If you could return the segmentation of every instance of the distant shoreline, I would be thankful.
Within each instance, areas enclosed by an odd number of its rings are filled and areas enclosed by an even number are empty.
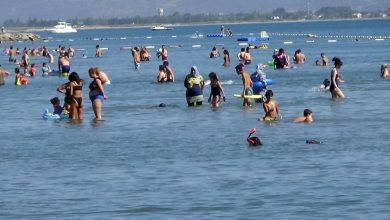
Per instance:
[[[219,25],[226,25],[249,24],[261,24],[294,23],[317,22],[321,22],[344,21],[354,21],[377,20],[389,20],[390,17],[386,18],[364,18],[336,19],[314,20],[292,20],[270,21],[249,21],[229,22],[225,23],[221,22],[212,22],[190,23],[163,24],[138,25],[98,25],[79,27],[75,27],[79,30],[93,30],[114,29],[151,28],[158,25],[162,26],[177,27],[183,27],[188,26],[186,27],[196,26]],[[11,33],[16,32],[43,32],[53,27],[6,27],[6,31]]]

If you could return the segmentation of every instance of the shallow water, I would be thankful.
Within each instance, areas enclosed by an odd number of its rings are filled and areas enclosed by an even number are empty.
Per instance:
[[[284,120],[269,124],[256,121],[264,112],[259,104],[243,110],[242,100],[233,98],[233,94],[242,91],[241,79],[235,74],[236,56],[240,47],[235,37],[219,39],[213,38],[191,39],[191,35],[198,30],[201,34],[215,33],[219,28],[218,24],[209,26],[177,27],[172,31],[153,32],[149,29],[80,30],[77,34],[62,35],[40,34],[54,37],[54,42],[35,42],[36,46],[47,46],[53,49],[60,44],[87,49],[89,58],[83,59],[79,52],[72,61],[72,70],[77,71],[86,82],[91,82],[86,72],[90,66],[97,66],[109,74],[112,84],[106,87],[109,99],[104,102],[103,111],[104,121],[97,123],[92,120],[93,115],[89,100],[85,101],[85,119],[82,124],[63,121],[45,121],[40,117],[44,109],[51,108],[49,99],[55,96],[63,98],[55,89],[67,79],[59,77],[35,77],[28,86],[14,87],[13,74],[1,88],[0,129],[0,219],[7,219],[227,219],[368,219],[387,219],[389,215],[390,195],[387,185],[390,181],[389,166],[390,147],[388,105],[390,99],[388,95],[389,81],[379,79],[380,63],[389,62],[390,40],[378,41],[364,38],[357,42],[350,38],[337,39],[338,43],[328,43],[326,38],[315,38],[315,43],[306,43],[307,38],[296,36],[274,36],[268,50],[252,50],[253,63],[247,69],[254,72],[256,63],[266,63],[272,55],[272,49],[283,47],[291,56],[299,47],[307,57],[307,63],[286,71],[266,70],[267,77],[273,79],[274,97],[279,103]],[[238,38],[264,30],[274,33],[304,33],[346,35],[389,35],[390,20],[229,25]],[[183,81],[192,64],[197,66],[205,78],[210,71],[216,71],[222,81],[234,80],[232,85],[223,85],[228,99],[219,109],[212,109],[206,104],[200,107],[190,108],[186,107]],[[141,71],[134,71],[130,52],[119,51],[120,46],[152,45],[157,48],[162,44],[181,44],[183,48],[169,48],[169,60],[176,77],[177,83],[161,85],[153,82],[160,62],[154,58],[148,63],[141,63]],[[346,82],[340,87],[348,98],[338,102],[331,101],[329,93],[316,91],[324,78],[329,78],[331,66],[325,68],[313,66],[323,51],[331,58],[338,55],[345,63],[340,71]],[[208,54],[214,44],[224,44],[231,54],[232,67],[224,69],[222,59],[209,60]],[[245,140],[248,131],[254,126],[264,145],[260,148],[249,149]],[[300,116],[305,108],[312,109],[315,122],[311,125],[290,123],[294,117]],[[95,44],[109,48],[102,58],[93,58]],[[15,66],[8,64],[6,56],[0,56],[0,64],[10,71]],[[305,139],[323,140],[323,145],[306,145]],[[15,43],[15,47],[32,47],[31,43]],[[101,41],[87,40],[90,36],[105,39]],[[32,58],[33,62],[42,63],[42,58]],[[155,107],[160,103],[166,103],[166,108]],[[208,96],[210,87],[206,87],[204,96]],[[286,46],[283,41],[293,41]],[[201,48],[191,48],[198,43]],[[83,93],[87,98],[87,87]]]

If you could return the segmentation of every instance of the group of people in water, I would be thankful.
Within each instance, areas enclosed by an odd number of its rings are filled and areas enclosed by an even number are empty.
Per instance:
[[[83,90],[84,82],[76,72],[71,72],[70,67],[70,61],[76,52],[72,47],[66,48],[60,45],[55,51],[58,55],[58,70],[64,76],[68,76],[69,81],[59,86],[57,91],[65,94],[64,105],[60,108],[60,100],[56,97],[50,100],[53,103],[54,113],[66,111],[70,118],[74,120],[82,120],[84,103],[83,96]],[[253,90],[254,82],[262,82],[265,88],[261,90],[265,97],[262,101],[264,116],[258,120],[273,121],[281,119],[278,102],[273,99],[273,91],[268,89],[266,78],[262,64],[256,65],[256,73],[250,74],[246,71],[246,67],[253,62],[250,51],[254,47],[249,46],[241,49],[237,56],[238,65],[235,66],[235,70],[238,76],[242,79],[243,87],[242,92],[243,106],[251,106],[251,96],[259,93]],[[206,85],[210,84],[210,94],[208,100],[212,107],[219,107],[221,101],[226,101],[225,91],[216,73],[212,72],[208,74],[209,81],[205,81],[203,77],[199,72],[197,66],[192,66],[189,73],[184,80],[184,86],[186,89],[186,100],[188,106],[193,106],[202,105],[203,101],[203,91]],[[50,51],[46,47],[30,49],[26,48],[21,52],[11,46],[4,51],[9,57],[9,62],[16,63],[20,66],[15,69],[15,84],[19,85],[27,83],[26,75],[33,77],[37,75],[37,66],[29,61],[29,56],[43,56],[48,58],[48,61],[42,64],[42,76],[48,75],[51,71],[49,64],[54,62],[54,58]],[[102,119],[101,109],[104,100],[108,98],[103,86],[110,83],[107,75],[96,67],[89,69],[88,73],[92,81],[89,86],[89,97],[91,101],[93,111],[97,120]],[[172,69],[169,64],[168,57],[168,51],[165,45],[163,45],[156,53],[157,59],[161,59],[162,63],[159,67],[155,80],[159,83],[175,82],[175,77]],[[340,58],[335,57],[331,60],[335,63],[331,71],[330,80],[326,81],[326,87],[331,93],[333,99],[343,98],[345,97],[339,86],[343,81],[339,73],[339,71],[343,64]],[[272,56],[274,69],[282,69],[291,68],[289,55],[281,48],[275,51]],[[146,47],[133,47],[131,50],[135,69],[139,70],[141,61],[148,61],[152,58]],[[295,118],[293,122],[313,122],[312,113],[310,109],[305,109],[302,117]],[[306,58],[303,52],[299,48],[294,52],[293,61],[296,64],[302,64],[306,62]],[[229,51],[223,47],[223,67],[229,67],[231,62]],[[315,65],[328,66],[329,60],[325,54],[321,52],[321,59],[315,61]],[[221,56],[216,44],[212,49],[210,53],[210,58],[217,58]],[[4,83],[4,78],[11,74],[0,67],[0,85]],[[385,78],[389,76],[389,71],[386,64],[381,65],[381,76]],[[96,45],[95,57],[103,57],[103,52],[99,45]],[[16,59],[18,55],[22,55],[21,60]],[[21,67],[24,70],[22,74]]]

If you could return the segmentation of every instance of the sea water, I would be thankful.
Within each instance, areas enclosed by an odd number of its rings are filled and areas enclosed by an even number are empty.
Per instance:
[[[53,41],[14,43],[19,48],[44,46],[54,49],[61,45],[84,49],[88,58],[83,58],[80,50],[71,61],[71,70],[79,73],[87,85],[91,80],[87,73],[88,68],[97,66],[111,77],[112,84],[105,87],[109,98],[103,104],[103,122],[94,122],[87,86],[84,87],[84,122],[72,123],[66,120],[43,120],[41,116],[46,108],[51,108],[49,100],[57,95],[63,101],[63,96],[55,89],[68,79],[56,76],[31,78],[27,86],[13,86],[13,73],[0,88],[0,106],[0,219],[327,219],[388,219],[390,214],[389,165],[390,149],[389,122],[390,82],[380,78],[380,64],[390,61],[390,40],[378,41],[365,38],[337,38],[335,43],[328,43],[329,38],[308,39],[300,35],[306,33],[328,36],[390,36],[390,20],[368,20],[361,21],[299,22],[225,25],[233,30],[234,38],[190,38],[197,31],[203,35],[218,33],[219,25],[191,26],[175,27],[173,31],[154,32],[147,28],[96,30],[81,30],[77,33],[58,35],[41,32],[41,37],[53,37]],[[252,64],[246,67],[248,72],[254,72],[256,63],[265,63],[271,59],[273,49],[283,48],[292,56],[298,48],[308,57],[306,63],[294,69],[276,71],[270,68],[266,69],[267,77],[273,79],[274,98],[279,102],[283,120],[271,124],[257,121],[264,113],[260,104],[255,103],[249,108],[242,108],[242,99],[235,99],[233,94],[242,92],[241,78],[234,71],[240,46],[235,38],[257,35],[261,31],[285,34],[280,36],[273,35],[267,50],[252,50]],[[218,109],[213,109],[205,102],[203,106],[191,108],[186,106],[184,80],[192,65],[196,65],[205,79],[212,70],[216,72],[221,81],[234,81],[224,86],[227,99]],[[321,67],[313,65],[323,51],[330,59],[337,55],[344,63],[340,71],[345,83],[340,86],[347,99],[332,102],[330,93],[317,91],[323,80],[330,77],[331,66]],[[176,83],[156,84],[155,79],[161,61],[155,59],[155,51],[162,45],[182,45],[181,49],[168,47],[170,64],[175,73]],[[124,46],[156,46],[151,50],[152,58],[150,62],[143,62],[139,71],[135,72],[130,51],[120,50]],[[209,54],[214,44],[222,44],[230,53],[232,62],[229,68],[222,68],[223,58],[210,59]],[[263,144],[262,148],[249,148],[246,139],[249,130],[255,127]],[[290,121],[301,115],[306,107],[313,111],[314,124],[297,124]],[[94,49],[97,44],[108,49],[101,58],[94,58]],[[8,56],[2,55],[0,62],[7,70],[13,72],[14,65],[8,63]],[[308,139],[324,142],[318,146],[305,144]],[[47,59],[32,57],[30,62],[40,64]],[[211,89],[207,86],[204,91],[206,101]],[[156,107],[165,102],[166,108]],[[10,47],[7,42],[2,48]]]

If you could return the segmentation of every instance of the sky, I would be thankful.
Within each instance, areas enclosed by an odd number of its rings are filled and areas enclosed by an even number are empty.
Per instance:
[[[9,1],[1,0],[2,11],[0,14],[0,23],[2,23],[7,19],[12,18],[16,20],[18,18],[24,21],[29,18],[33,18],[49,20],[65,20],[71,18],[97,18],[102,17],[106,18],[142,16],[148,16],[157,15],[159,8],[164,8],[165,14],[173,14],[174,12],[187,13],[221,13],[244,12],[251,12],[256,11],[268,13],[277,8],[282,7],[289,11],[306,10],[306,1],[309,1],[309,6],[312,11],[315,11],[322,7],[329,6],[350,6],[354,9],[368,11],[370,11],[390,8],[390,0],[276,0],[195,0],[143,0],[70,0],[15,0]]]

